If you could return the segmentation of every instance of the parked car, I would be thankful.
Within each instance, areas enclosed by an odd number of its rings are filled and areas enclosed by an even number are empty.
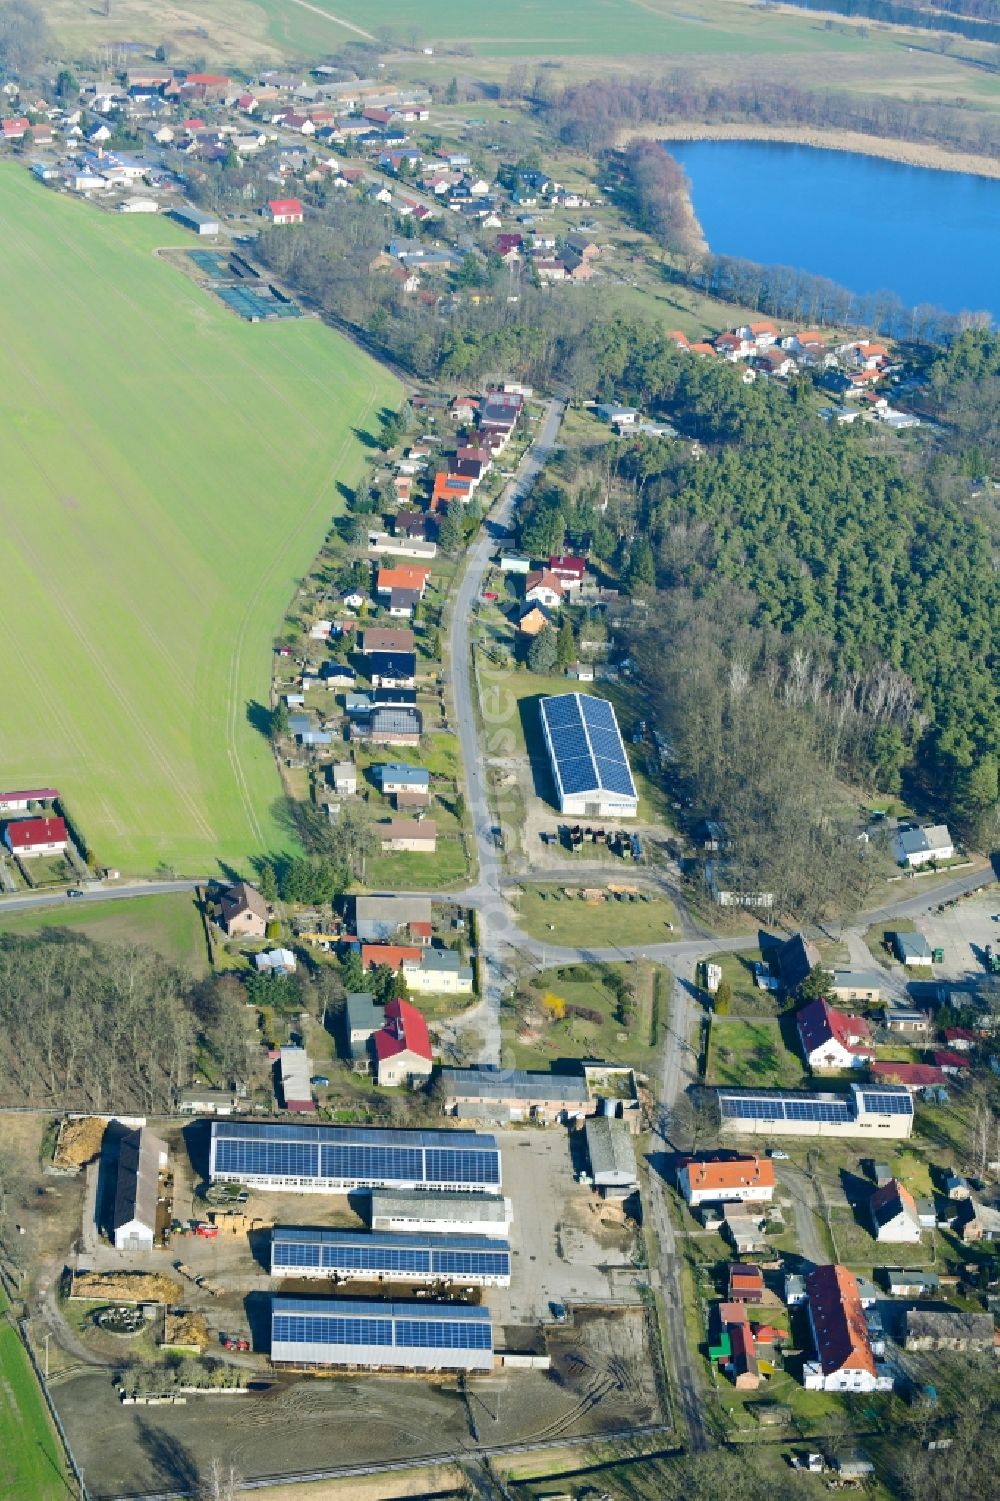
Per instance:
[[[317,1074],[310,1077],[310,1083],[315,1086],[329,1086],[330,1081],[328,1076]]]
[[[768,1149],[767,1156],[773,1160],[781,1161],[785,1161],[789,1160],[789,1154],[783,1150],[777,1149]]]

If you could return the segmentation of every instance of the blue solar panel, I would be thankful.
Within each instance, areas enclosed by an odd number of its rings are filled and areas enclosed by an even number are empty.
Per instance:
[[[279,1341],[294,1343],[336,1345],[374,1345],[391,1346],[393,1342],[393,1322],[391,1318],[337,1316],[275,1313],[272,1320],[272,1342]]]
[[[422,1152],[419,1146],[407,1147],[335,1144],[322,1146],[322,1176],[355,1180],[374,1178],[395,1181],[420,1180],[422,1176]]]
[[[609,790],[628,796],[634,796],[634,786],[629,769],[625,763],[616,761],[610,761],[603,757],[597,757],[597,763],[601,784]]]
[[[433,1271],[440,1276],[456,1275],[463,1276],[487,1276],[510,1277],[510,1257],[508,1252],[480,1252],[441,1250],[433,1252]]]
[[[489,1324],[460,1322],[459,1320],[434,1322],[401,1318],[395,1320],[395,1343],[397,1347],[426,1348],[490,1349],[491,1345],[491,1330]]]
[[[579,702],[583,717],[592,729],[608,728],[618,734],[613,709],[607,701],[591,695],[580,695]]]
[[[542,711],[551,729],[561,725],[575,724],[579,722],[580,715],[573,694],[546,699],[542,705]]]
[[[499,1154],[473,1150],[456,1150],[449,1148],[427,1148],[425,1152],[424,1178],[429,1184],[442,1183],[477,1183],[500,1184],[500,1169]]]
[[[564,695],[544,700],[541,710],[559,785],[564,797],[605,790],[630,798],[637,796],[612,705],[606,701],[586,695]]]
[[[865,1110],[872,1113],[887,1114],[912,1115],[913,1111],[912,1099],[908,1093],[902,1094],[872,1093],[864,1092],[862,1097]]]
[[[270,1176],[316,1176],[318,1152],[316,1144],[283,1140],[230,1140],[219,1140],[217,1146],[215,1164],[218,1173],[259,1174]]]

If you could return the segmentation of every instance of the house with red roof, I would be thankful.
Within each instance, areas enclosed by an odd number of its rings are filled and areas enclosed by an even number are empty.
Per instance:
[[[884,1083],[895,1083],[904,1085],[910,1088],[925,1088],[943,1085],[945,1081],[945,1075],[941,1068],[926,1064],[891,1061],[877,1061],[870,1064],[870,1073],[875,1080]]]
[[[766,1203],[772,1201],[775,1183],[774,1165],[771,1160],[754,1155],[729,1159],[690,1160],[678,1172],[678,1185],[683,1196],[693,1208],[706,1203]]]
[[[377,1082],[381,1086],[393,1087],[403,1084],[413,1084],[428,1079],[433,1069],[431,1045],[426,1021],[418,1009],[406,1000],[396,999],[385,1005],[385,1026],[374,1034],[372,1041],[376,1063]]]
[[[301,224],[304,220],[304,213],[301,201],[297,198],[288,198],[269,201],[266,207],[266,212],[270,217],[270,222],[275,225]]]
[[[563,581],[550,569],[538,569],[529,573],[525,580],[525,602],[539,604],[548,610],[560,606],[565,591]]]
[[[396,972],[402,972],[404,961],[409,960],[419,963],[422,952],[422,947],[390,944],[362,944],[361,949],[362,966],[365,971],[378,967],[386,967]]]
[[[4,140],[21,140],[31,128],[30,123],[27,117],[10,117],[2,120],[0,127]]]
[[[558,578],[567,591],[581,587],[586,573],[587,560],[579,556],[567,555],[555,555],[548,557],[547,569]]]
[[[809,1320],[817,1357],[803,1366],[803,1383],[807,1389],[836,1392],[861,1393],[892,1389],[892,1376],[882,1376],[877,1368],[857,1279],[843,1264],[815,1268],[806,1278],[806,1294]]]
[[[958,1075],[970,1069],[971,1061],[968,1056],[958,1051],[944,1050],[939,1050],[932,1053],[932,1064],[945,1074]]]
[[[870,1030],[866,1021],[860,1017],[847,1015],[832,1006],[824,999],[816,999],[797,1012],[796,1023],[804,1055],[808,1066],[815,1071],[844,1070],[858,1067],[870,1060],[873,1055],[870,1045]]]
[[[726,359],[733,362],[747,358],[756,351],[756,345],[753,339],[740,332],[727,331],[717,337],[714,342],[715,352],[721,355]]]
[[[7,824],[4,839],[11,853],[20,858],[60,855],[64,853],[68,844],[68,835],[65,822],[61,817],[39,817],[12,821]]]
[[[51,788],[38,788],[0,792],[0,813],[19,812],[27,812],[30,802],[45,803],[50,803],[58,799],[59,793],[57,789]]]
[[[969,1052],[976,1046],[980,1039],[976,1033],[970,1029],[962,1027],[950,1027],[945,1029],[943,1035],[948,1048],[956,1052]]]

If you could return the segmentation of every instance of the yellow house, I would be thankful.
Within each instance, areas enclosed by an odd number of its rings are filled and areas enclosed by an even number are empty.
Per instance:
[[[454,995],[471,995],[473,991],[473,974],[471,966],[462,963],[460,954],[452,950],[427,948],[417,960],[407,959],[403,962],[402,971],[409,993],[432,993]]]

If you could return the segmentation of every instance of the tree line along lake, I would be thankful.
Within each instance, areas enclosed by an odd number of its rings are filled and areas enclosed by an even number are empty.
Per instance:
[[[776,142],[726,140],[670,141],[663,144],[689,176],[694,211],[713,255],[737,257],[770,266],[784,266],[826,278],[860,295],[892,292],[908,307],[931,305],[951,313],[986,312],[1000,325],[1000,180],[910,165],[850,152]]]

